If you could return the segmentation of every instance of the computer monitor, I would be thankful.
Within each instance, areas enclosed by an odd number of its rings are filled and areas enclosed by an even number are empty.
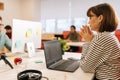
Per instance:
[[[34,44],[34,48],[36,48],[36,49],[41,47],[41,29],[42,31],[41,27],[41,23],[39,22],[28,21],[26,20],[13,19],[12,35],[12,53],[17,52],[25,52],[26,50],[26,43],[30,42]]]

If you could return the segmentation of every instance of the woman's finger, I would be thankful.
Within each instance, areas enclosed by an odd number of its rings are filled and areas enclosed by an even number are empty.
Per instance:
[[[92,34],[92,32],[89,26],[88,29],[88,33],[91,34]]]
[[[81,28],[81,32],[84,33],[85,32],[84,28]]]

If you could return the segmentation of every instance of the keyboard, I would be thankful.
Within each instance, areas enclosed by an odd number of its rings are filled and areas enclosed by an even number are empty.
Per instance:
[[[56,66],[55,69],[62,69],[60,70],[65,69],[74,63],[76,61],[70,60],[66,60],[66,61]]]

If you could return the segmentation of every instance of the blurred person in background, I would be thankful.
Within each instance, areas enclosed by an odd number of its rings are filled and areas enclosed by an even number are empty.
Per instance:
[[[68,41],[66,42],[79,42],[80,40],[80,36],[78,32],[76,31],[76,27],[73,25],[70,26],[70,31],[66,37],[64,38]],[[71,46],[70,45],[70,50],[68,51],[74,52],[78,51],[79,47]]]
[[[2,31],[3,24],[2,23],[2,17],[0,15],[0,53],[2,53],[2,49],[5,47],[9,50],[11,50],[11,41],[8,37],[4,31]]]
[[[6,34],[11,40],[12,36],[12,29],[10,25],[6,25],[4,28],[6,30]]]

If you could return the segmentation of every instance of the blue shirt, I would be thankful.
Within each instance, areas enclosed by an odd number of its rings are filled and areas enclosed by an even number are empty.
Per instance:
[[[11,50],[11,41],[5,33],[1,31],[0,34],[0,51],[4,46],[9,50]]]

